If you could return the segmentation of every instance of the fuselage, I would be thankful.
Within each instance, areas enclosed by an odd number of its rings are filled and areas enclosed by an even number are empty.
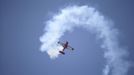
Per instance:
[[[68,43],[67,41],[63,47],[63,51],[68,47]]]

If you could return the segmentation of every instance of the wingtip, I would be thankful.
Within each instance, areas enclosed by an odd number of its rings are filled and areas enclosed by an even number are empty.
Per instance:
[[[59,44],[60,42],[61,41],[56,42]]]
[[[74,50],[74,48],[71,49]]]

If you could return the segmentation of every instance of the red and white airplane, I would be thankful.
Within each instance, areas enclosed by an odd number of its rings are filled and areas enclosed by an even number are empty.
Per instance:
[[[68,41],[67,41],[64,43],[59,41],[58,44],[62,45],[63,47],[64,48],[60,51],[58,52],[64,55],[65,54],[64,50],[67,49],[74,50],[74,48],[72,48],[72,47],[68,45]]]

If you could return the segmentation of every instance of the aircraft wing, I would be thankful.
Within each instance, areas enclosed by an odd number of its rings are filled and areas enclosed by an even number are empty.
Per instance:
[[[68,45],[67,49],[74,50],[74,48],[72,48],[72,47]]]
[[[63,46],[66,45],[64,43],[60,42],[57,43]]]

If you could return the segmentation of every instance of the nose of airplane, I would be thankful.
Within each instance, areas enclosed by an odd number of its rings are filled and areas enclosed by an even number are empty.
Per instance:
[[[68,41],[65,42],[68,44]]]

